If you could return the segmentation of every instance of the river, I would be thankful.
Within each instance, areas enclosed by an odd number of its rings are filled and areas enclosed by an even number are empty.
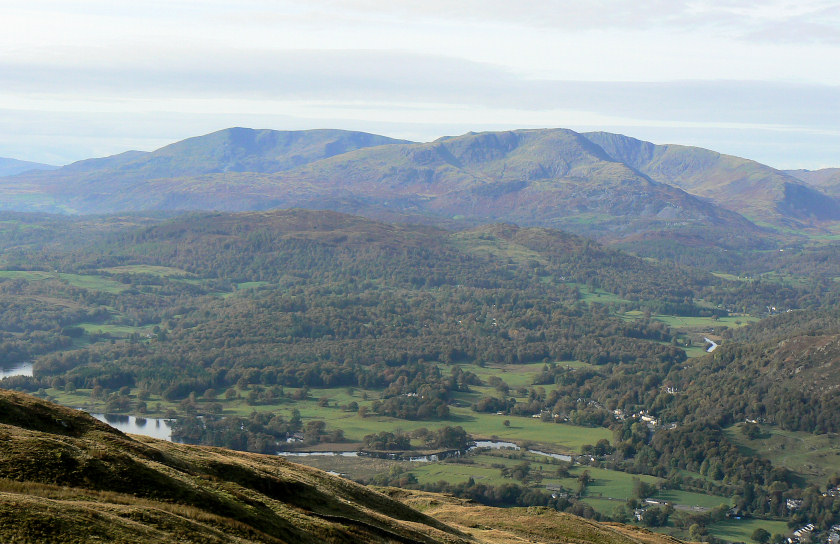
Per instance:
[[[279,451],[277,455],[288,457],[331,456],[360,457],[369,457],[408,461],[413,462],[435,462],[446,458],[459,456],[478,449],[504,449],[521,450],[519,446],[512,442],[480,440],[465,450],[452,450],[430,455],[416,456],[406,456],[404,452],[397,452],[393,453],[387,452],[345,451],[315,451],[311,452],[293,451]],[[572,462],[572,457],[567,455],[543,452],[538,450],[527,449],[526,452],[563,461]]]

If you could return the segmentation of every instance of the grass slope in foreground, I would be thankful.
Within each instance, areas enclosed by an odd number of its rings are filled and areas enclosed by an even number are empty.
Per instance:
[[[400,542],[449,543],[554,542],[593,543],[677,542],[669,538],[644,534],[628,527],[602,525],[545,509],[495,509],[444,496],[386,489],[384,494],[337,477],[274,457],[234,452],[216,448],[186,446],[140,437],[129,437],[78,411],[47,403],[25,394],[0,391],[0,528],[0,542],[291,542]]]

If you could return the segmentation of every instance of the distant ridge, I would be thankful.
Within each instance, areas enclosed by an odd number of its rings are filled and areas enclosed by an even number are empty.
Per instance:
[[[473,224],[503,222],[558,228],[610,240],[648,233],[660,237],[679,230],[704,244],[720,245],[752,243],[768,234],[764,226],[801,229],[818,228],[825,222],[840,221],[840,201],[789,174],[752,161],[699,148],[671,145],[661,146],[608,132],[582,134],[566,129],[543,129],[469,133],[425,143],[414,143],[366,133],[335,130],[281,131],[232,128],[174,143],[150,153],[134,151],[104,158],[81,161],[52,172],[31,172],[0,179],[0,210],[69,213],[101,213],[196,210],[250,211],[284,207],[327,209],[393,221]]]
[[[741,213],[752,220],[779,225],[794,223],[803,225],[813,221],[840,221],[840,203],[787,172],[774,169],[754,161],[695,147],[676,145],[657,145],[618,134],[594,132],[583,135],[605,150],[609,155],[657,181],[681,188],[693,194],[706,198],[727,209]]]
[[[271,173],[286,170],[339,154],[366,147],[407,142],[367,133],[325,129],[321,130],[292,131],[259,130],[238,127],[221,130],[202,136],[190,138],[168,145],[153,152],[130,151],[108,157],[79,161],[59,169],[54,176],[80,173],[125,176],[135,179],[172,178],[224,172],[250,172]]]
[[[0,177],[13,175],[33,170],[54,170],[60,168],[57,166],[40,163],[19,160],[11,158],[6,158],[0,157]]]
[[[786,173],[808,184],[818,188],[833,196],[840,197],[840,168],[827,168],[813,171],[807,170],[787,170]]]

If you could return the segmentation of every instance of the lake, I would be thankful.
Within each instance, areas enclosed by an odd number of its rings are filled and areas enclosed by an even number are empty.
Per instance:
[[[33,364],[29,362],[24,362],[11,365],[7,367],[5,366],[0,366],[0,381],[4,378],[16,376],[33,376]]]
[[[168,419],[148,418],[138,418],[134,416],[111,414],[90,414],[95,418],[125,433],[143,435],[158,439],[171,441],[172,430],[171,428],[172,420]]]

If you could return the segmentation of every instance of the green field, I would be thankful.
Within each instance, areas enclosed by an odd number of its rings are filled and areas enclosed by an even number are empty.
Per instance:
[[[616,508],[625,504],[624,500],[587,497],[582,499],[583,502],[591,506],[595,510],[603,515],[612,516],[616,509]]]
[[[763,436],[754,440],[749,440],[740,430],[742,423],[725,429],[727,437],[749,455],[758,455],[770,460],[774,465],[783,466],[800,475],[808,482],[825,488],[826,482],[832,475],[840,473],[840,442],[836,434],[826,434],[818,435],[804,432],[786,431],[773,426],[761,425]]]
[[[513,365],[488,364],[483,366],[473,364],[465,365],[457,365],[464,370],[475,373],[482,381],[486,382],[491,377],[495,376],[500,378],[512,388],[526,387],[533,384],[533,378],[535,374],[542,372],[544,366],[544,362],[527,364]],[[447,365],[440,365],[442,372],[449,372],[451,367]]]
[[[128,287],[124,284],[99,276],[59,273],[59,278],[72,286],[84,289],[99,291],[115,294],[125,291]]]
[[[449,463],[426,463],[411,469],[411,473],[415,475],[420,484],[430,484],[444,481],[450,484],[456,484],[465,482],[471,478],[478,483],[497,486],[512,482],[511,478],[503,478],[499,469],[487,466]]]
[[[171,267],[150,265],[125,265],[123,266],[113,267],[101,269],[101,271],[116,274],[143,274],[161,277],[187,277],[192,275],[181,269]]]
[[[786,522],[780,521],[771,521],[752,519],[738,520],[728,519],[713,524],[708,527],[710,534],[719,538],[734,542],[753,542],[750,537],[754,531],[759,528],[763,528],[771,534],[787,534],[790,530],[787,526]]]
[[[570,284],[578,287],[582,300],[586,302],[594,302],[602,304],[619,303],[632,303],[632,302],[617,295],[600,289],[591,290],[586,285],[580,284]]]
[[[659,492],[651,498],[664,501],[674,504],[691,507],[696,507],[712,509],[724,504],[730,505],[732,501],[728,498],[714,495],[667,489]]]
[[[633,479],[637,478],[648,483],[657,483],[662,480],[653,476],[641,475],[634,475],[622,472],[598,468],[576,465],[571,471],[573,478],[560,481],[567,487],[573,487],[577,477],[585,471],[589,471],[592,481],[587,487],[584,498],[600,498],[625,500],[633,496]]]
[[[651,317],[662,322],[679,331],[688,331],[702,329],[720,328],[725,326],[731,328],[737,328],[759,320],[759,318],[743,315],[722,317],[716,319],[712,317],[691,317],[656,314]]]
[[[7,270],[2,270],[0,273],[0,278],[17,279],[22,279],[32,281],[36,281],[50,279],[57,279],[57,274],[43,271],[29,271]]]
[[[133,333],[137,333],[143,335],[151,333],[153,327],[136,327],[125,325],[119,325],[95,323],[80,323],[75,326],[84,329],[86,333],[104,334],[108,334],[115,337],[127,337]]]
[[[126,290],[128,286],[101,276],[72,274],[66,273],[52,273],[44,271],[32,271],[6,270],[0,272],[0,278],[20,279],[24,279],[28,281],[39,281],[51,279],[62,281],[74,287],[91,290],[100,291],[116,294]]]
[[[712,274],[717,277],[723,279],[730,281],[750,281],[750,278],[746,277],[733,275],[733,274],[717,272],[713,272]]]

